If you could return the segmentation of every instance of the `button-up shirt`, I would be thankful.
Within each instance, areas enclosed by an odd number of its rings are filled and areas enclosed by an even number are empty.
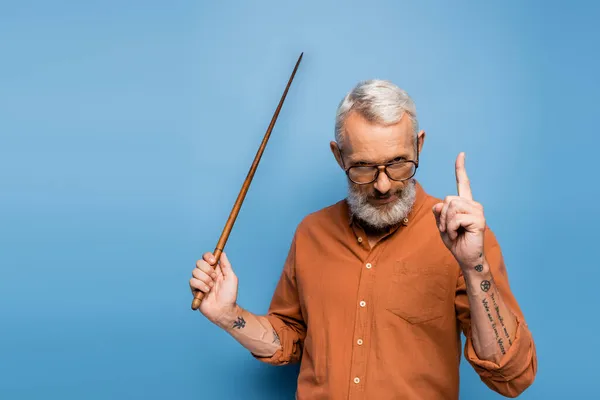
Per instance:
[[[267,363],[278,365],[300,362],[296,398],[301,400],[376,399],[459,399],[459,366],[462,351],[461,332],[465,335],[464,355],[485,384],[503,395],[513,397],[525,390],[533,382],[537,367],[535,346],[521,310],[510,288],[501,250],[491,230],[486,228],[484,243],[485,255],[502,299],[517,319],[516,339],[498,363],[479,358],[474,350],[471,334],[469,301],[465,281],[458,264],[441,239],[432,210],[433,205],[441,200],[428,195],[417,181],[415,203],[409,215],[397,227],[391,228],[372,248],[364,230],[352,217],[346,199],[306,216],[297,227],[267,314],[281,341],[281,349],[270,357],[253,356]]]

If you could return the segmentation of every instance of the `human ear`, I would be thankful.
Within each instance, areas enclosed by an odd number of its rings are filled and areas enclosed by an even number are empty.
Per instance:
[[[344,169],[342,157],[337,143],[338,142],[332,141],[330,143],[330,148],[338,165],[340,166],[340,168]]]
[[[423,130],[422,130],[418,133],[417,137],[418,145],[418,153],[421,154],[425,139],[426,135],[425,131]]]

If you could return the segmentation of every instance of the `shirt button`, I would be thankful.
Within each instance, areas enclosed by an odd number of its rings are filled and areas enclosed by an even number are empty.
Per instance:
[[[407,225],[409,221],[408,218],[404,218],[403,220],[403,224],[406,225]]]
[[[365,301],[360,301],[360,303],[359,303],[361,307],[365,307],[366,303]]]
[[[362,345],[363,344],[363,340],[362,339],[358,339],[357,342],[358,345]]]
[[[355,377],[354,379],[354,383],[358,384],[360,381],[359,377]]]
[[[366,266],[367,269],[369,269],[373,266],[372,265],[371,263],[367,263]]]
[[[363,240],[362,237],[358,237],[357,239],[359,243],[362,243]]]

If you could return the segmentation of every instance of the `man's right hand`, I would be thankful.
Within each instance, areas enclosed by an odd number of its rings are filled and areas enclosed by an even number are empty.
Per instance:
[[[215,264],[215,258],[212,253],[208,252],[203,255],[202,260],[198,260],[194,269],[189,284],[193,295],[199,290],[205,293],[205,295],[200,306],[199,311],[213,323],[220,325],[235,312],[238,286],[238,278],[234,273],[231,265],[224,251],[220,258],[219,264],[214,268],[211,266]]]

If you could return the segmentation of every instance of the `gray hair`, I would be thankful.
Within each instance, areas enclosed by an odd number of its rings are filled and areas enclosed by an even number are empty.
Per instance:
[[[343,126],[346,118],[351,111],[355,111],[368,120],[375,123],[386,124],[393,124],[398,122],[406,112],[412,121],[415,137],[418,132],[418,123],[415,104],[407,92],[401,89],[391,82],[384,80],[368,80],[359,83],[349,92],[339,104],[336,115],[335,128],[335,140],[342,146]]]

